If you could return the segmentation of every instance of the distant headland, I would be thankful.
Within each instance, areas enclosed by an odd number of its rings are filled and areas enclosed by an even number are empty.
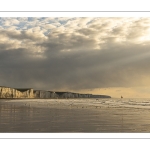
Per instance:
[[[19,98],[17,99],[22,98],[27,98],[44,99],[60,99],[77,98],[111,98],[111,96],[105,95],[101,95],[85,94],[69,92],[65,92],[51,91],[39,90],[35,90],[32,88],[13,88],[2,86],[0,86],[0,98],[6,99],[9,98],[16,98],[14,99]]]

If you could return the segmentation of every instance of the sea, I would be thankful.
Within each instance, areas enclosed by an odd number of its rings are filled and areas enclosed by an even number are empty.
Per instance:
[[[0,133],[150,133],[150,98],[121,98],[91,98],[83,98],[85,99],[79,98],[81,99],[0,99]]]

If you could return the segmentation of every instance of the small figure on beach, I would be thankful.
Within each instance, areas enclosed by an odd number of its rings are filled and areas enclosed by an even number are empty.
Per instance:
[[[123,98],[123,96],[120,97]]]

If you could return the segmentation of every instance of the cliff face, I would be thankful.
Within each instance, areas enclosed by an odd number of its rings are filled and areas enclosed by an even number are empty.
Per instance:
[[[34,96],[32,97],[37,98],[41,98],[45,99],[52,98],[57,98],[58,96],[55,92],[47,91],[38,90],[34,90],[33,93]]]
[[[0,98],[13,98],[13,93],[14,93],[13,89],[5,87],[0,87]]]
[[[17,89],[6,87],[0,87],[0,98],[34,98],[33,91],[33,89],[27,89],[23,90],[21,89]]]
[[[111,98],[110,96],[104,95],[97,95],[87,94],[83,94],[68,92],[58,92],[48,91],[38,90],[34,90],[30,88],[26,89],[19,89],[7,87],[4,87],[0,86],[0,98],[37,98],[42,99],[59,98]]]

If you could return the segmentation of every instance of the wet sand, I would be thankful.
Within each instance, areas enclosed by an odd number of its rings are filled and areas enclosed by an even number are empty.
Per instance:
[[[93,105],[94,100],[89,101],[86,99],[80,101],[78,100],[0,100],[0,132],[3,133],[63,133],[106,133],[128,133],[139,132],[137,133],[146,132],[150,132],[150,109],[132,108],[120,107],[112,107],[108,105]]]

